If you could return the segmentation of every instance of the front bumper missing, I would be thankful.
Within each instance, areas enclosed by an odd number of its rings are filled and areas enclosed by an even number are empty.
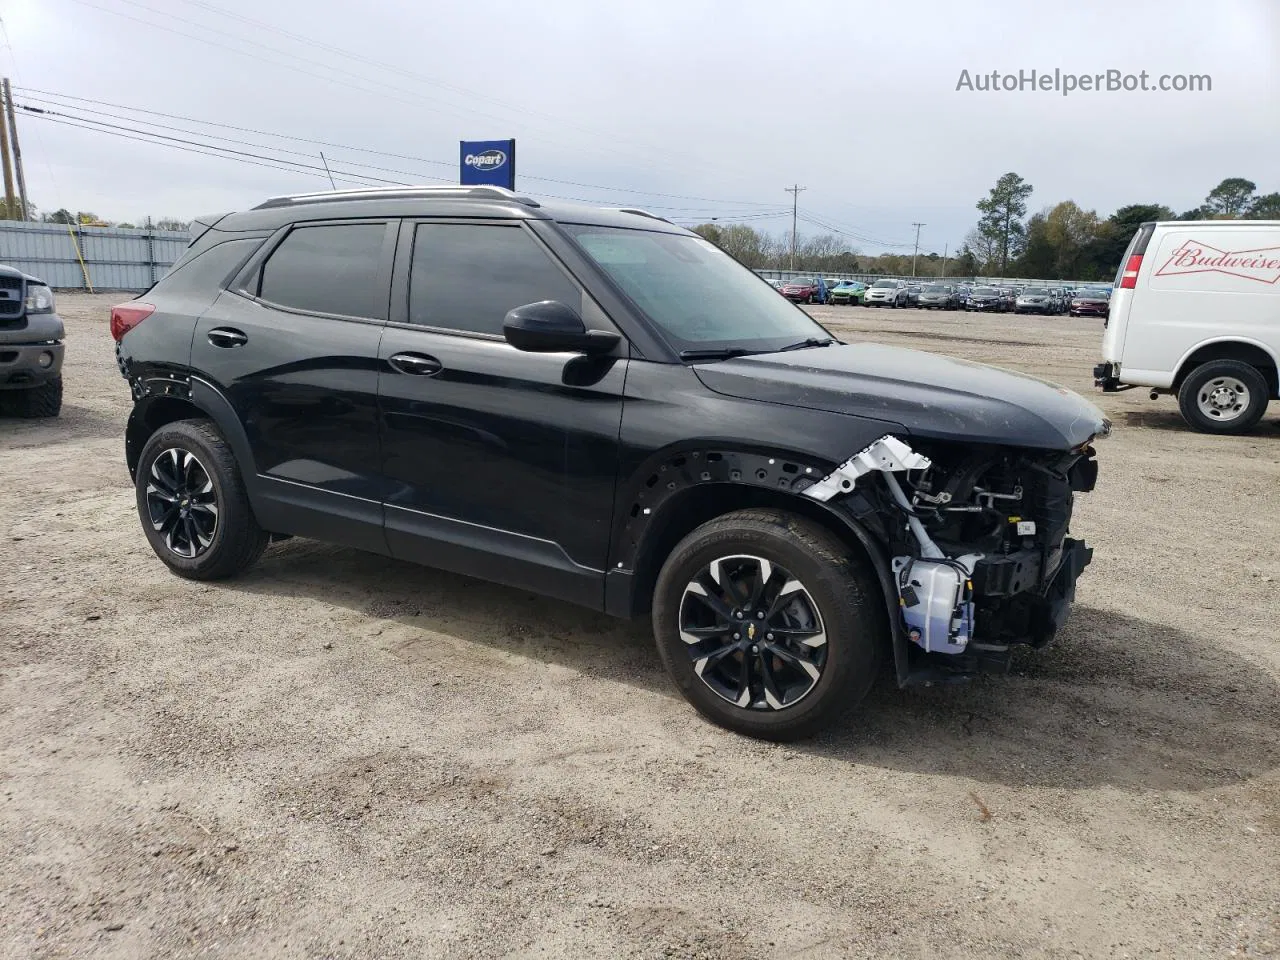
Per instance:
[[[981,672],[1007,671],[1013,643],[1041,647],[1053,639],[1068,619],[1077,580],[1094,553],[1083,541],[1064,536],[1059,544],[986,555],[976,552],[948,556],[936,544],[920,522],[894,474],[931,467],[931,460],[888,434],[845,461],[825,477],[800,492],[823,503],[852,492],[865,475],[878,471],[903,513],[917,548],[912,555],[894,556],[891,565],[899,605],[893,624],[893,647],[899,682],[902,686],[968,677]],[[1071,490],[1091,490],[1093,477],[1084,463],[1096,470],[1095,462],[1078,460],[1068,475]]]

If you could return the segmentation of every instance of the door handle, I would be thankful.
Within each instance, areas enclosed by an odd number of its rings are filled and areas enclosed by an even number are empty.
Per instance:
[[[431,376],[437,374],[443,369],[442,365],[436,358],[425,355],[410,353],[399,353],[390,357],[388,361],[392,368],[401,373],[422,376]]]
[[[214,328],[206,335],[209,343],[217,347],[227,348],[236,347],[247,343],[248,338],[246,334],[233,328]]]

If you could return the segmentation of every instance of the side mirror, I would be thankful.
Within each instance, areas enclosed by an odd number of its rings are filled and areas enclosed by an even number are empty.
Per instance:
[[[614,332],[588,330],[583,321],[575,311],[563,303],[549,300],[519,306],[507,312],[503,326],[504,338],[518,349],[530,352],[571,352],[595,355],[610,352],[622,338]]]

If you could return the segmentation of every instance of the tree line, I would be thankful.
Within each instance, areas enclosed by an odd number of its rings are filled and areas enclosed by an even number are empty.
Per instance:
[[[48,213],[40,213],[35,203],[30,203],[26,212],[26,220],[46,223],[138,229],[147,227],[146,223],[116,222],[104,220],[91,211],[79,211],[74,213],[64,208]],[[162,218],[150,223],[150,229],[161,231],[171,231],[186,232],[190,226],[189,222],[175,218]],[[1,219],[23,219],[21,205],[16,203],[13,210],[9,210],[4,198],[0,198],[0,210],[4,215]]]
[[[1113,277],[1131,237],[1141,223],[1156,220],[1245,219],[1280,219],[1280,192],[1258,194],[1255,182],[1239,177],[1227,178],[1207,193],[1203,204],[1179,214],[1161,203],[1139,203],[1124,205],[1105,218],[1067,199],[1027,217],[1027,202],[1034,188],[1016,173],[1006,173],[976,206],[981,216],[957,253],[945,258],[935,251],[918,254],[915,271],[918,276],[1014,276],[1039,279],[1106,280]],[[825,233],[798,238],[794,259],[796,271],[900,276],[912,273],[911,254],[865,255],[837,234]],[[743,224],[704,223],[691,229],[753,269],[788,269],[792,268],[791,234],[770,234]]]
[[[1012,171],[1001,176],[987,196],[978,201],[979,221],[966,237],[957,259],[957,273],[981,276],[1015,276],[1044,279],[1103,280],[1114,276],[1129,241],[1142,222],[1153,221],[1220,219],[1280,219],[1280,192],[1258,194],[1255,182],[1239,177],[1229,177],[1210,190],[1201,204],[1178,215],[1166,204],[1139,203],[1122,206],[1105,219],[1067,199],[1027,217],[1027,201],[1034,187]]]

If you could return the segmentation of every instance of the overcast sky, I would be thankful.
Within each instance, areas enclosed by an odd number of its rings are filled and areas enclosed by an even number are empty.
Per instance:
[[[1127,202],[1161,202],[1179,211],[1195,206],[1224,176],[1248,176],[1265,192],[1280,190],[1280,2],[1269,0],[1081,0],[1059,6],[1018,0],[883,2],[670,2],[365,0],[357,5],[318,0],[1,0],[7,39],[0,65],[21,88],[14,100],[133,129],[144,116],[100,104],[54,106],[37,90],[394,154],[359,153],[151,116],[152,121],[253,143],[221,146],[317,166],[322,148],[337,175],[417,182],[456,181],[459,139],[517,138],[517,185],[523,190],[647,208],[682,220],[758,215],[747,223],[776,232],[790,229],[790,184],[800,183],[800,213],[840,227],[865,252],[908,249],[920,220],[922,249],[955,249],[975,220],[974,204],[1005,171],[1016,171],[1033,184],[1032,211],[1068,198],[1105,216]],[[323,171],[285,172],[19,117],[30,199],[42,209],[90,210],[112,220],[190,216],[245,207],[275,194],[327,188]],[[1032,70],[1211,75],[1211,93],[956,92],[960,74]],[[157,134],[195,140],[189,133],[150,127]]]

